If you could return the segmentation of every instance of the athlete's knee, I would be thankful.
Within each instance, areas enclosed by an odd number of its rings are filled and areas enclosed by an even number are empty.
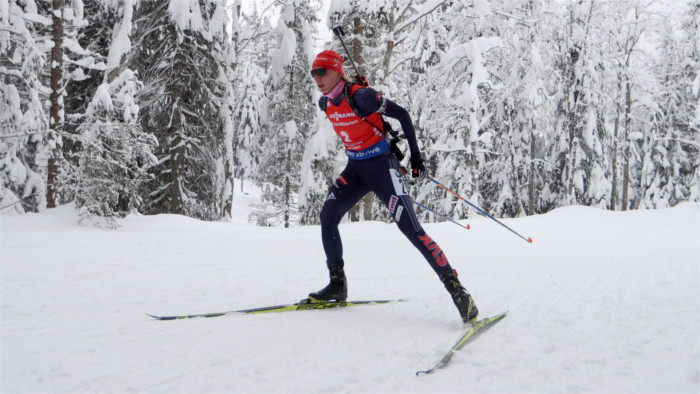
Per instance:
[[[335,200],[336,198],[332,187],[328,194],[325,202],[322,208],[320,215],[320,220],[322,227],[333,226],[338,226],[339,220],[337,217],[338,204]]]
[[[415,217],[415,215],[410,215],[408,211],[407,213],[402,205],[399,205],[394,213],[394,219],[398,227],[403,234],[408,237],[411,237],[417,234],[424,233],[424,231],[421,225]]]

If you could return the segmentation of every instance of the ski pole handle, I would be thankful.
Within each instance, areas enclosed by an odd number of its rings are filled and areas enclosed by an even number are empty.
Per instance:
[[[332,30],[339,38],[345,35],[342,25],[338,25],[334,27],[333,26]]]

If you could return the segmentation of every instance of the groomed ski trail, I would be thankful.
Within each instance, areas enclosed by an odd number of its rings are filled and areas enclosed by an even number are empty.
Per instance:
[[[528,245],[485,220],[470,220],[470,233],[457,232],[451,223],[425,225],[429,234],[439,242],[484,316],[509,309],[508,318],[453,356],[448,369],[417,379],[413,373],[439,359],[464,329],[453,303],[431,270],[392,223],[341,223],[351,299],[411,299],[407,302],[369,307],[226,318],[185,320],[170,325],[144,316],[143,311],[167,311],[174,314],[202,310],[227,310],[240,306],[271,305],[297,300],[328,283],[318,226],[285,229],[253,227],[242,223],[207,223],[171,215],[126,218],[119,231],[104,231],[76,225],[77,214],[69,207],[16,217],[2,217],[2,366],[1,392],[36,392],[316,392],[339,391],[368,392],[588,392],[595,391],[696,392],[700,386],[700,249],[700,204],[683,204],[673,209],[619,213],[583,207],[562,208],[545,215],[506,221],[534,237],[536,243]]]

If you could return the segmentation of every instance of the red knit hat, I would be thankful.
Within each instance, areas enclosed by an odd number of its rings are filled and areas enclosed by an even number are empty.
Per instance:
[[[344,75],[343,68],[342,70],[343,61],[342,57],[336,52],[332,50],[324,50],[318,54],[314,61],[312,65],[312,69],[325,68],[325,69],[334,70],[338,72],[342,75]]]

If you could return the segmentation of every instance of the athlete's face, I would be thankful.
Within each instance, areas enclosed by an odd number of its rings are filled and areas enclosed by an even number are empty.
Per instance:
[[[312,70],[311,73],[317,86],[322,94],[327,94],[342,80],[342,76],[338,71],[320,68]]]

